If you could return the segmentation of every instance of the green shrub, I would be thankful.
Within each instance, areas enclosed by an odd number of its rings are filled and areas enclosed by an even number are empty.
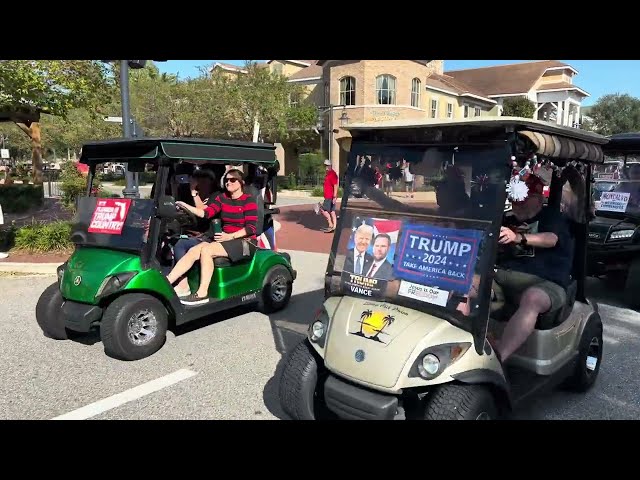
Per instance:
[[[70,240],[72,228],[71,222],[59,221],[48,223],[35,223],[21,227],[15,232],[15,249],[27,251],[31,253],[54,252],[69,250],[73,245]]]
[[[311,195],[315,197],[324,197],[324,192],[323,187],[315,187],[312,191]],[[340,186],[338,189],[338,198],[341,198],[343,195],[343,190]]]
[[[4,185],[0,186],[0,204],[4,213],[23,213],[35,207],[39,207],[43,205],[44,194],[42,186],[13,184],[11,185]]]
[[[65,208],[72,210],[75,210],[76,202],[77,197],[84,195],[87,187],[87,179],[76,167],[75,162],[65,162],[62,166],[60,178],[62,194],[62,202]],[[100,194],[101,186],[100,181],[96,178],[94,178],[93,187],[95,193]]]

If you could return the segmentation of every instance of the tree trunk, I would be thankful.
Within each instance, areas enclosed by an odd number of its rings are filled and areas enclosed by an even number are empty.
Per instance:
[[[34,122],[31,126],[32,153],[33,175],[33,180],[35,185],[43,185],[43,169],[42,152],[41,131],[39,122]]]
[[[43,182],[42,148],[40,124],[38,122],[33,122],[29,128],[24,123],[15,123],[24,133],[30,137],[32,145],[33,184],[42,186]]]

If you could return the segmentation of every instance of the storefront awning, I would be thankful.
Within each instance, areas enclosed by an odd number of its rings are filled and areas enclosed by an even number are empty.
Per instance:
[[[537,148],[536,153],[550,157],[574,160],[580,160],[598,163],[604,162],[604,155],[601,145],[586,142],[579,140],[556,135],[527,130],[522,130],[517,133],[529,139]]]

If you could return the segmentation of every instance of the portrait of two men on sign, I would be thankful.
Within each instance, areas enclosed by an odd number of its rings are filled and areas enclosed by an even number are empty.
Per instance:
[[[352,234],[347,248],[344,266],[343,270],[360,276],[385,280],[393,280],[393,263],[398,236],[402,221],[373,218],[365,218],[357,217],[354,222],[352,229]]]

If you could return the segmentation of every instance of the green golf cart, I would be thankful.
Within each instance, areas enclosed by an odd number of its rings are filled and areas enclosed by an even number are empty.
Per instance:
[[[254,305],[264,312],[278,311],[288,304],[296,274],[287,253],[259,247],[249,259],[234,263],[225,258],[216,258],[208,303],[195,306],[183,305],[166,277],[174,264],[173,245],[201,220],[175,205],[178,200],[194,203],[190,194],[189,179],[194,170],[205,169],[212,171],[216,179],[221,179],[229,165],[243,168],[248,188],[254,188],[258,205],[258,236],[273,224],[272,216],[280,212],[274,207],[277,195],[276,176],[279,168],[273,144],[193,139],[152,139],[147,138],[102,141],[84,145],[80,162],[89,166],[86,195],[78,198],[71,239],[75,245],[75,252],[58,270],[58,280],[44,291],[36,307],[37,322],[47,337],[62,340],[98,327],[106,355],[123,360],[138,360],[152,355],[164,345],[167,329],[241,305]],[[131,172],[153,171],[156,175],[150,198],[101,198],[93,195],[97,168],[106,161],[127,163]],[[197,263],[188,274],[190,288],[195,291],[199,282],[199,267]],[[259,172],[268,172],[263,188],[250,184]]]

